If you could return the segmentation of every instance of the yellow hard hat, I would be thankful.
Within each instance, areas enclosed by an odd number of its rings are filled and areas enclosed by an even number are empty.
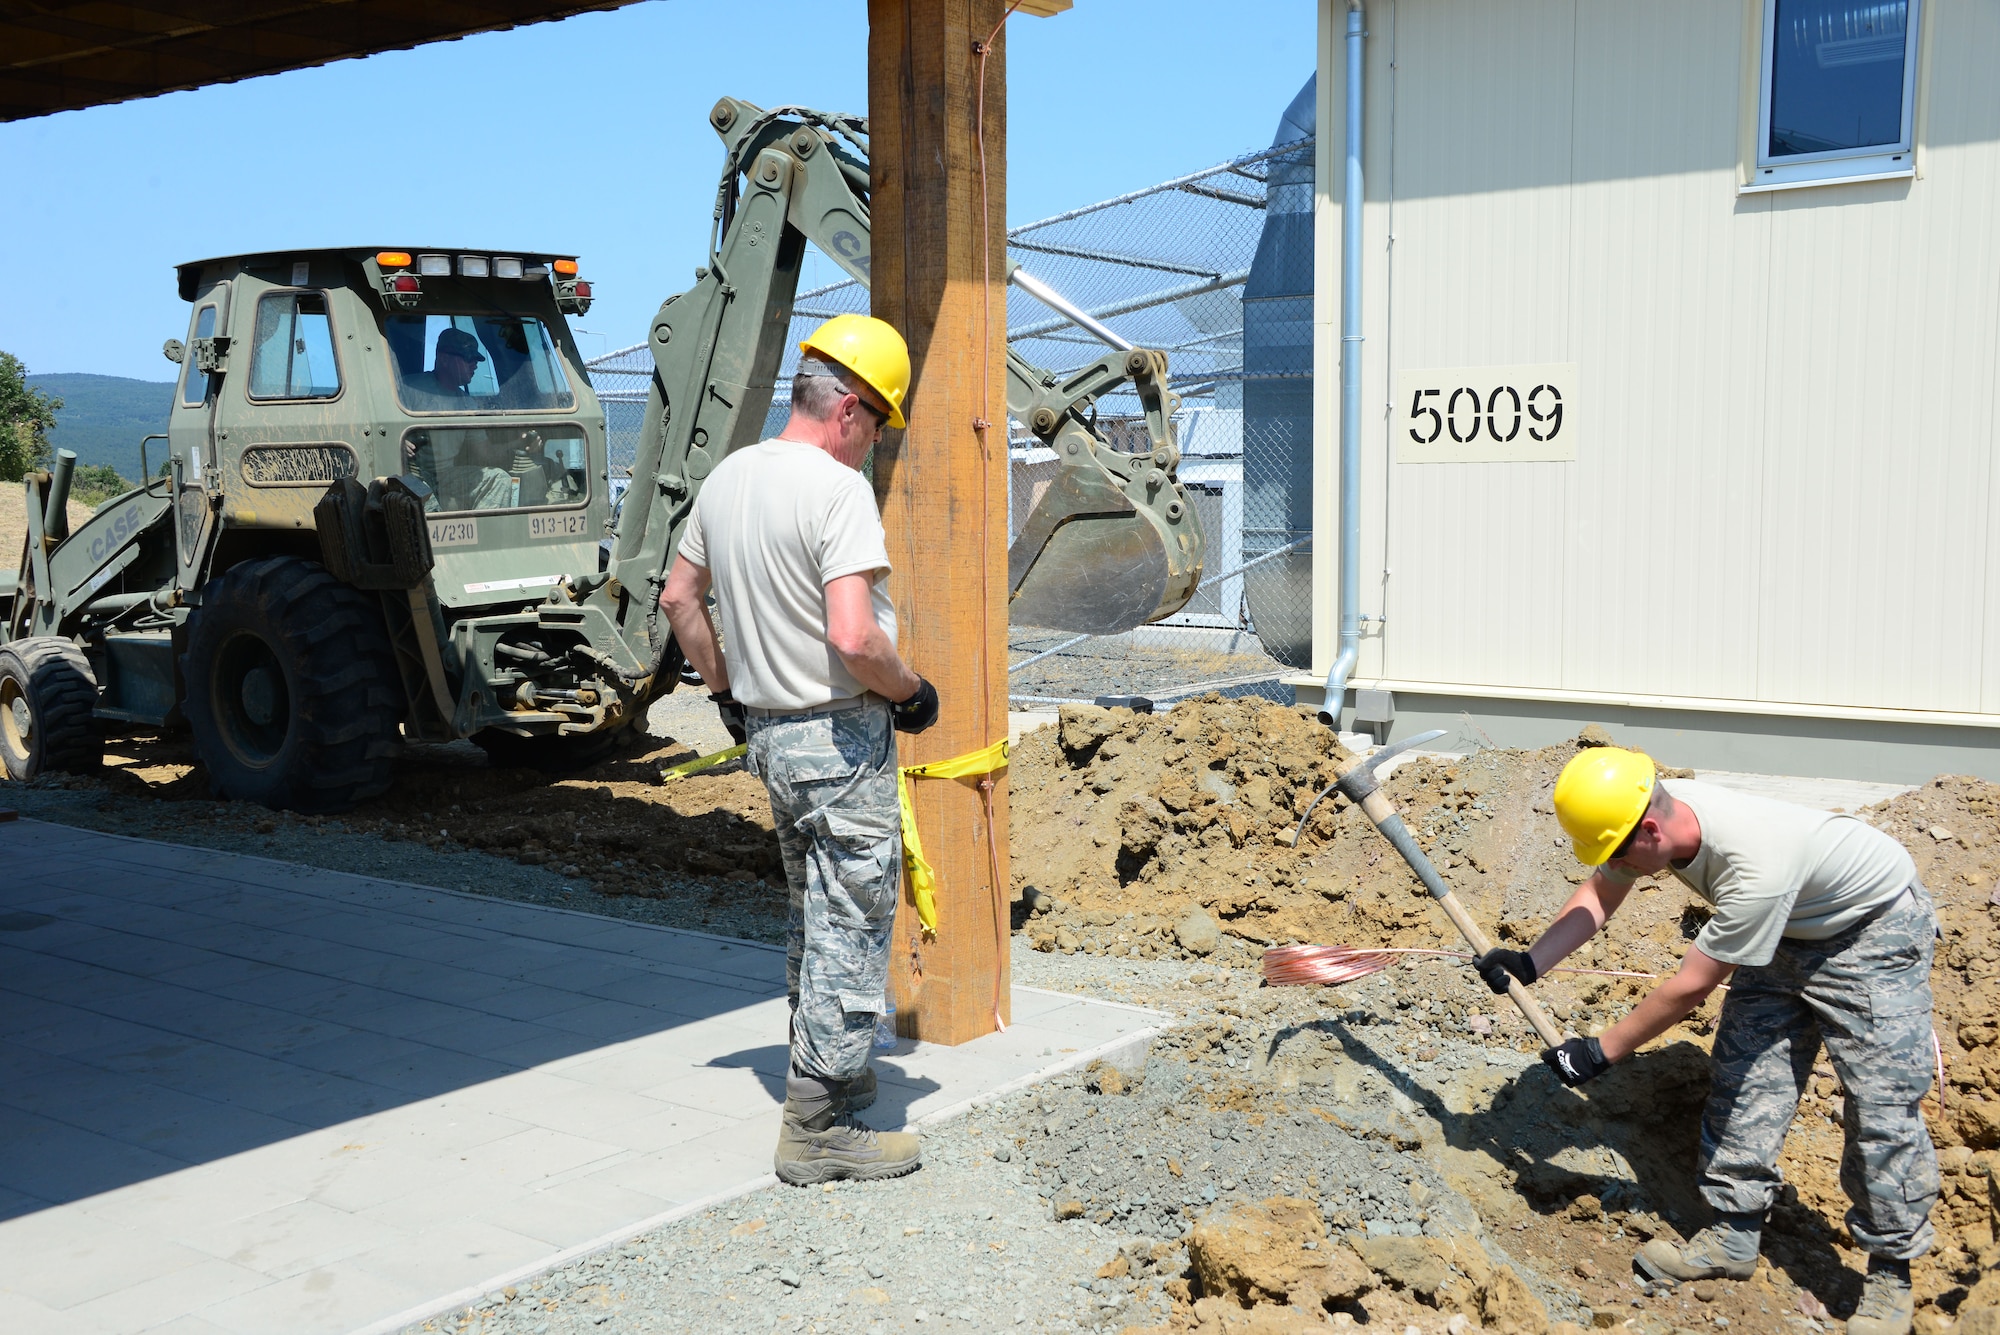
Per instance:
[[[889,323],[871,316],[840,314],[825,321],[799,345],[802,353],[815,355],[845,367],[880,395],[890,408],[888,425],[899,429],[907,425],[901,408],[911,380],[911,364],[906,341]]]
[[[1584,749],[1565,766],[1554,787],[1553,802],[1558,822],[1571,839],[1575,856],[1585,865],[1598,866],[1606,862],[1644,815],[1655,787],[1655,765],[1644,753],[1606,746]]]

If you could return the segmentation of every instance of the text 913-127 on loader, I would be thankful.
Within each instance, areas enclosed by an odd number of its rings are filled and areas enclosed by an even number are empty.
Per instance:
[[[656,600],[702,482],[723,455],[762,436],[807,240],[865,282],[869,260],[865,124],[796,109],[770,113],[726,98],[709,117],[727,149],[716,241],[693,289],[666,300],[651,325],[655,372],[629,490],[613,523],[605,425],[565,317],[588,310],[591,287],[565,255],[436,249],[326,249],[227,257],[180,266],[180,293],[192,306],[189,336],[164,348],[179,367],[161,474],[106,504],[72,534],[64,519],[73,455],[27,480],[29,532],[17,575],[0,577],[0,761],[14,780],[101,764],[103,727],[187,728],[216,795],[309,812],[341,810],[384,791],[402,740],[472,739],[498,763],[558,770],[594,764],[642,722],[649,699],[676,686],[682,661]],[[1053,629],[1120,630],[1173,613],[1194,593],[1203,539],[1179,480],[1162,353],[1120,351],[1058,377],[1009,356],[1008,407],[1063,463],[1010,557],[1010,591]],[[1151,448],[1136,455],[1111,450],[1090,424],[1095,400],[1129,380],[1142,401]]]

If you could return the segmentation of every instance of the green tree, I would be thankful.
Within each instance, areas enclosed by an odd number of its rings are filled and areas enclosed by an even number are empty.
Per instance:
[[[110,465],[78,464],[74,470],[71,487],[71,498],[83,504],[94,507],[133,488],[133,484],[121,475]]]
[[[64,406],[61,398],[51,399],[26,384],[26,368],[17,357],[0,350],[0,482],[19,482],[28,471],[46,466],[52,455],[45,434],[55,426],[57,412]]]

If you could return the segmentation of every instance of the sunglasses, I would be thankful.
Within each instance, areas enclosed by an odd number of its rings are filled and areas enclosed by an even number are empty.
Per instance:
[[[853,394],[859,405],[869,413],[875,420],[877,433],[886,428],[890,419],[888,414],[877,408],[855,391],[842,386],[847,392]]]

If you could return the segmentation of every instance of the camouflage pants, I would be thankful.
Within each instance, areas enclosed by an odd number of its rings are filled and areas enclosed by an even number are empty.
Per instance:
[[[748,764],[767,786],[789,890],[787,977],[792,1013],[791,1060],[799,1074],[842,1081],[858,1075],[869,1059],[876,1015],[885,1009],[891,933],[900,892],[902,852],[894,735],[886,705],[872,700],[861,708],[826,714],[750,718]]]
[[[1851,1204],[1845,1222],[1861,1250],[1884,1258],[1909,1259],[1929,1251],[1934,1237],[1928,1215],[1940,1192],[1936,1153],[1918,1107],[1933,1079],[1931,967],[1935,934],[1933,903],[1920,883],[1873,921],[1827,941],[1782,941],[1770,965],[1738,969],[1723,1007],[1712,1058],[1713,1084],[1701,1128],[1699,1183],[1703,1197],[1717,1211],[1761,1214],[1771,1206],[1783,1181],[1776,1161],[1823,1042],[1844,1089],[1845,1148],[1839,1177]]]

